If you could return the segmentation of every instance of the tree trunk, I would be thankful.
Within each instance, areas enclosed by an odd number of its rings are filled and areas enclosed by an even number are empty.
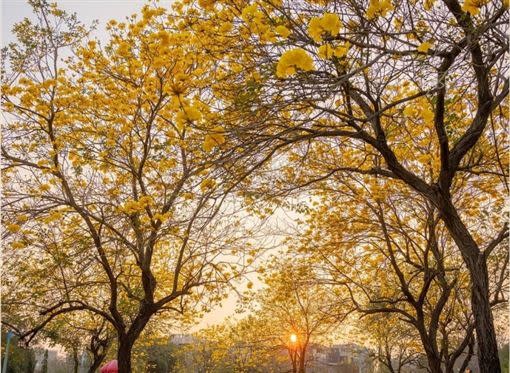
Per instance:
[[[439,206],[442,213],[442,219],[460,251],[464,261],[470,274],[471,284],[471,306],[475,322],[475,326],[478,348],[478,354],[480,373],[500,373],[501,371],[499,360],[498,349],[495,330],[490,303],[489,290],[489,283],[487,262],[485,257],[461,220],[450,200],[445,198],[441,201],[442,206]]]
[[[433,356],[429,356],[429,354],[427,354],[427,360],[429,371],[431,373],[443,373],[443,371],[441,368],[441,362],[437,357]]]
[[[79,361],[78,352],[77,348],[73,348],[73,354],[72,352],[73,362],[73,371],[74,373],[78,373],[79,369]]]
[[[117,360],[118,362],[118,373],[132,373],[131,362],[132,349],[136,339],[133,335],[126,335],[122,337],[119,337],[118,342]]]
[[[489,287],[487,263],[484,259],[477,262],[471,271],[472,288],[471,299],[476,326],[475,324],[478,346],[478,355],[480,370],[481,373],[501,373],[500,366],[497,342],[492,314],[489,297]]]
[[[105,357],[105,354],[94,355],[92,363],[88,370],[88,373],[95,373],[102,363]]]
[[[299,364],[297,372],[300,373],[306,373],[305,366],[306,356],[306,352],[307,348],[306,346],[302,348],[299,355]]]
[[[118,349],[117,353],[118,367],[118,373],[131,373],[131,358],[133,346],[150,319],[154,311],[147,306],[143,306],[138,315],[133,322],[127,333],[119,333],[118,338]]]
[[[427,360],[429,373],[443,373],[443,370],[441,368],[441,360],[437,352],[437,345],[434,340],[431,339],[427,333],[424,323],[423,317],[421,314],[419,322],[420,324],[418,327],[423,348],[424,346],[425,353]],[[391,359],[389,359],[389,360],[391,364]]]
[[[291,352],[293,354],[291,358],[292,366],[292,371],[293,373],[297,373],[297,358],[296,360],[297,354],[297,350],[295,350]]]

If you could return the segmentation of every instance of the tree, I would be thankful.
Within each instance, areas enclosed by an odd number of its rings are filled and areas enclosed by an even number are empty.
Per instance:
[[[413,333],[421,343],[421,348],[414,347],[414,352],[424,354],[431,372],[453,372],[456,361],[464,359],[468,362],[473,357],[474,337],[474,323],[470,309],[468,276],[454,245],[433,206],[423,197],[413,196],[399,184],[382,179],[377,182],[366,182],[362,178],[354,176],[350,179],[342,178],[341,183],[330,180],[317,189],[322,201],[309,211],[308,223],[310,228],[301,235],[305,239],[297,247],[298,251],[305,254],[307,261],[322,269],[321,280],[349,289],[355,309],[363,315],[388,315],[392,321],[401,320],[398,329],[414,329]],[[500,255],[507,255],[505,248],[500,246],[489,260],[491,271],[491,306],[496,307],[507,300],[501,297],[508,285],[507,280],[499,281],[507,275],[508,269],[500,259]]]
[[[41,371],[43,373],[48,373],[48,351],[46,348],[44,351],[44,356]]]
[[[282,257],[275,257],[264,270],[263,280],[266,287],[256,292],[252,300],[252,306],[255,313],[269,325],[267,338],[272,339],[274,345],[279,345],[288,352],[293,373],[305,373],[309,358],[309,348],[314,344],[327,343],[330,332],[344,320],[352,310],[346,295],[343,303],[340,297],[343,292],[338,292],[334,298],[327,285],[316,282],[313,269],[308,262]],[[263,335],[261,330],[258,335]]]
[[[33,349],[28,348],[24,348],[18,345],[18,339],[15,335],[10,342],[8,356],[8,362],[7,369],[6,373],[33,373],[35,368],[36,362],[35,353]],[[2,364],[6,354],[6,330],[2,327],[2,347],[1,351],[2,357]]]
[[[220,324],[203,329],[196,333],[194,342],[184,347],[180,351],[181,366],[179,371],[186,372],[192,371],[201,372],[244,372],[248,373],[265,372],[279,372],[283,369],[286,357],[282,353],[281,345],[272,332],[272,325],[271,321],[258,315],[250,315],[240,320],[228,319]]]
[[[280,155],[281,163],[288,160],[284,149],[335,144],[340,165],[326,174],[317,174],[313,180],[326,178],[333,174],[353,172],[399,180],[424,197],[435,207],[455,243],[470,274],[472,303],[481,373],[500,372],[496,337],[490,302],[488,256],[508,235],[508,224],[500,219],[491,235],[479,235],[459,206],[477,196],[493,206],[501,206],[502,191],[507,191],[507,161],[503,156],[507,134],[504,117],[509,108],[505,102],[509,87],[504,56],[508,49],[508,40],[504,38],[508,17],[506,2],[477,2],[452,0],[399,3],[398,8],[389,1],[283,1],[261,1],[237,4],[226,1],[200,1],[201,11],[193,8],[188,26],[212,53],[231,67],[233,73],[223,77],[216,85],[221,94],[228,132],[237,138],[237,144],[256,167]],[[458,199],[454,198],[451,189],[460,183],[470,187]],[[197,19],[204,18],[210,27],[224,30],[217,37]],[[240,45],[235,50],[227,40],[235,35],[241,35]]]
[[[6,242],[10,257],[22,256],[30,260],[25,266],[36,266],[42,261],[58,270],[64,265],[65,272],[50,272],[61,285],[43,290],[47,303],[39,304],[37,298],[26,297],[23,302],[28,308],[39,309],[39,325],[46,325],[65,313],[86,311],[106,320],[116,332],[120,372],[130,372],[133,345],[155,313],[172,312],[176,318],[190,309],[198,315],[223,298],[229,282],[242,276],[248,254],[230,258],[222,254],[239,247],[245,238],[238,224],[237,206],[228,200],[228,192],[236,185],[230,174],[215,163],[225,140],[222,129],[215,121],[215,114],[209,109],[208,82],[201,79],[201,71],[209,66],[203,53],[191,43],[181,43],[188,35],[175,29],[175,21],[163,8],[144,7],[140,18],[133,16],[124,23],[110,22],[110,38],[104,48],[95,40],[86,41],[88,33],[75,17],[43,1],[30,1],[37,21],[25,20],[14,27],[19,42],[10,46],[11,69],[4,79],[2,101],[8,120],[3,129],[4,191],[2,219],[6,228]],[[41,328],[37,327],[24,333],[28,339]],[[63,61],[61,55],[70,51],[73,56]]]
[[[421,367],[420,358],[421,346],[417,342],[419,338],[413,329],[399,320],[395,315],[389,314],[367,315],[359,327],[367,329],[357,331],[361,335],[367,337],[370,347],[375,347],[373,351],[373,358],[391,373],[402,373],[407,367],[411,369]]]

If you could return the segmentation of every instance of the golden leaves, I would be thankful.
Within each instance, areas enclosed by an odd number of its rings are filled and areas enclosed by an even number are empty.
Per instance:
[[[429,11],[434,5],[436,1],[437,0],[424,0],[424,1],[423,5],[425,10]]]
[[[282,25],[280,25],[275,28],[275,32],[279,35],[284,38],[287,38],[291,33],[291,31],[286,27]]]
[[[346,56],[350,48],[350,44],[351,43],[347,42],[345,44],[337,45],[339,46],[335,47],[328,43],[323,45],[318,48],[318,56],[323,59],[331,59],[334,55],[334,57],[341,58]]]
[[[280,78],[284,78],[292,75],[296,73],[298,69],[305,71],[310,71],[314,69],[314,65],[313,60],[308,53],[304,50],[300,48],[296,48],[291,50],[284,52],[278,61],[276,75]]]
[[[331,45],[329,44],[324,44],[318,48],[318,54],[320,58],[325,59],[330,59],[333,55],[333,51],[334,51]]]
[[[312,38],[315,42],[321,42],[323,34],[326,33],[332,36],[336,36],[339,32],[342,25],[339,17],[335,14],[330,13],[326,13],[321,17],[313,17],[310,21],[308,27],[308,33]]]
[[[202,147],[204,151],[209,152],[215,147],[219,146],[225,142],[224,129],[220,126],[216,126],[205,137],[204,143],[203,143]]]
[[[379,16],[385,17],[389,11],[393,10],[394,6],[392,5],[391,0],[370,0],[370,3],[368,8],[366,12],[366,15],[369,20],[373,19]]]
[[[6,227],[7,230],[12,233],[17,233],[20,229],[21,228],[18,224],[10,223],[11,224],[7,224]]]
[[[417,51],[424,53],[427,53],[432,46],[432,43],[425,41],[418,46]]]
[[[462,6],[462,10],[469,13],[473,16],[475,16],[479,14],[480,10],[480,8],[488,2],[487,0],[465,0]]]
[[[200,188],[202,192],[206,192],[210,190],[216,186],[216,182],[215,180],[206,178],[206,179],[203,180],[200,185]]]

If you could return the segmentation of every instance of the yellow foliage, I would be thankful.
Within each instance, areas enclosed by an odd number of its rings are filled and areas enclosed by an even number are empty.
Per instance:
[[[296,48],[283,53],[278,62],[277,67],[276,75],[281,78],[284,78],[291,75],[295,74],[298,69],[305,71],[309,71],[314,69],[314,65],[313,60],[308,53],[304,50],[300,48]]]
[[[347,54],[350,48],[350,44],[351,43],[347,42],[343,44],[338,46],[334,49],[334,55],[339,58],[345,57]]]
[[[202,146],[204,150],[204,151],[209,152],[215,147],[220,145],[224,143],[225,142],[224,129],[220,126],[216,126],[218,127],[213,128],[211,133],[208,133],[205,137],[205,138],[204,142]]]
[[[429,10],[434,6],[436,0],[424,0],[424,9],[428,11]]]
[[[215,188],[213,187],[217,184],[216,183],[214,180],[210,179],[205,179],[201,182],[200,186],[200,190],[201,188],[202,192],[205,192],[210,189]]]
[[[391,0],[370,0],[369,6],[366,12],[366,15],[368,19],[373,19],[379,16],[385,17],[384,16],[390,11],[394,9],[393,4],[392,6]]]
[[[322,17],[313,17],[310,21],[308,27],[308,33],[312,38],[315,42],[321,42],[323,33],[329,33],[329,35],[334,36],[338,35],[341,27],[341,22],[339,18],[336,14],[329,13],[325,13]]]
[[[488,2],[487,0],[465,0],[462,6],[462,10],[469,13],[473,16],[475,16],[479,14],[480,10],[480,8]]]
[[[6,225],[7,230],[12,233],[16,233],[20,230],[20,226],[17,224],[11,223]]]
[[[429,42],[425,41],[418,46],[417,51],[424,53],[427,53],[428,51],[432,46],[433,45]]]
[[[275,30],[277,34],[284,38],[286,38],[290,35],[291,31],[286,27],[282,25],[280,25],[276,27]]]
[[[324,44],[318,48],[318,54],[320,58],[325,59],[330,59],[333,55],[334,50],[330,44]]]

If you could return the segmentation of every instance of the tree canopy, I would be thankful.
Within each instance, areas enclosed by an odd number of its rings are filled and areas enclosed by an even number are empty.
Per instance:
[[[71,349],[87,350],[100,363],[107,353],[118,355],[120,373],[133,371],[132,355],[174,328],[191,325],[231,294],[238,294],[250,316],[197,333],[195,343],[204,348],[190,351],[199,372],[223,368],[249,372],[259,360],[280,365],[281,351],[287,349],[292,372],[305,373],[311,344],[328,344],[335,328],[350,323],[360,343],[372,348],[375,359],[392,371],[423,364],[433,373],[467,367],[475,355],[482,373],[500,372],[498,346],[508,338],[497,326],[504,322],[508,291],[508,89],[508,1],[409,0],[398,2],[387,0],[181,0],[165,8],[157,2],[146,3],[137,14],[108,22],[103,40],[94,35],[95,24],[85,25],[77,17],[44,0],[29,0],[34,15],[14,25],[15,42],[3,49],[7,63],[2,72],[2,106],[4,113],[2,150],[3,183],[2,218],[4,247],[3,324],[28,344],[45,337]],[[276,234],[260,230],[287,212],[293,225]],[[65,328],[80,331],[72,336],[61,335]],[[253,290],[254,271],[261,279]]]

